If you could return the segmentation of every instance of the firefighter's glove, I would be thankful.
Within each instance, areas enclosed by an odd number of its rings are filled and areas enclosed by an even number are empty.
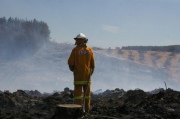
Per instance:
[[[74,70],[74,66],[70,66],[69,64],[69,68],[73,73]]]

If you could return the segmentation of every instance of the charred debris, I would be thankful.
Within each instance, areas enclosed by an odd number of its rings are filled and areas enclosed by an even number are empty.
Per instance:
[[[143,90],[139,89],[125,91],[122,89],[117,88],[114,90],[107,90],[103,92],[97,93],[92,93],[91,106],[91,112],[80,119],[180,119],[180,92],[169,88],[165,90],[162,88],[156,89],[152,91],[148,92],[144,92]],[[36,90],[32,91],[17,90],[17,91],[12,93],[7,90],[5,91],[0,91],[0,119],[55,119],[54,114],[55,116],[56,106],[58,104],[73,104],[73,90],[66,88],[61,92],[55,92],[51,94],[45,93],[43,94]]]

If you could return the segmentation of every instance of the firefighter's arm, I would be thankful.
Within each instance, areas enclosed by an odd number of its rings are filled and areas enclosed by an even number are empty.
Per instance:
[[[91,76],[93,74],[94,70],[94,68],[91,68]]]
[[[69,57],[68,62],[69,68],[73,73],[74,69],[74,65],[75,59],[74,60],[75,53],[74,55],[74,51],[73,49]]]
[[[91,76],[94,72],[95,66],[94,55],[93,51],[92,50],[91,63]]]

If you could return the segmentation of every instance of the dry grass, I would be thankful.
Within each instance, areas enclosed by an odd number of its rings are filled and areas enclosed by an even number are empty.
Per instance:
[[[172,76],[172,80],[176,81],[180,81],[179,76],[180,78],[180,54],[177,53],[153,51],[146,51],[128,50],[116,49],[113,49],[109,50],[97,50],[97,52],[104,53],[106,54],[107,53],[112,56],[118,58],[122,58],[127,60],[131,60],[137,63],[143,64],[149,67],[158,68],[163,68],[165,71],[166,72]]]

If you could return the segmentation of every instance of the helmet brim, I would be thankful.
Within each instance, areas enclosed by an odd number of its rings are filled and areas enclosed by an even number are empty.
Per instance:
[[[87,38],[74,38],[74,40],[81,39],[87,40]]]

